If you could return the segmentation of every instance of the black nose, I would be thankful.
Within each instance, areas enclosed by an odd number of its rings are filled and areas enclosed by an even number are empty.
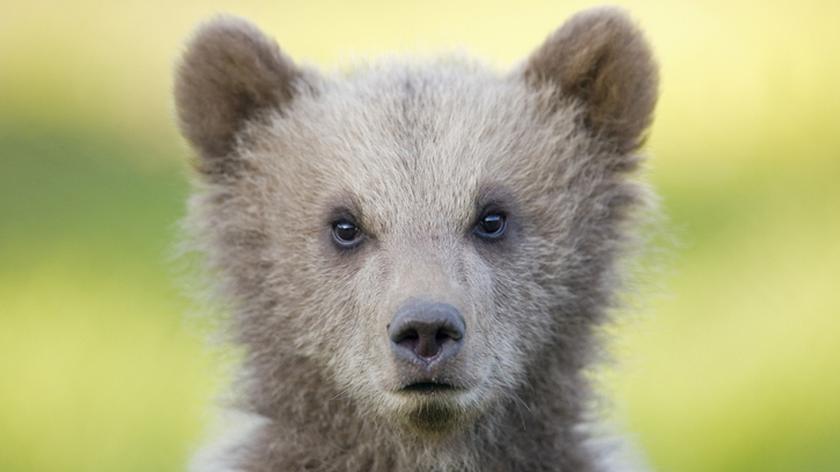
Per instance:
[[[444,303],[436,303],[413,301],[400,308],[388,327],[388,332],[392,349],[397,357],[405,361],[414,362],[420,361],[427,364],[433,361],[441,361],[455,356],[461,347],[465,333],[465,325],[464,320],[460,313],[454,306]]]

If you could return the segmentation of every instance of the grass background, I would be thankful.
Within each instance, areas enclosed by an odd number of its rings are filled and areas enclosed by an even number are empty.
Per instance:
[[[227,10],[254,19],[298,61],[325,67],[345,66],[350,59],[392,52],[435,53],[461,46],[503,69],[520,60],[571,13],[591,3],[578,1],[350,2],[192,2],[0,1],[0,213],[0,471],[180,470],[201,436],[220,373],[202,339],[184,317],[193,307],[179,288],[171,257],[187,189],[184,159],[188,152],[175,129],[170,93],[172,64],[193,25],[215,13]],[[638,314],[618,328],[614,346],[622,365],[605,375],[618,419],[634,433],[656,470],[678,472],[737,471],[840,471],[840,186],[840,4],[833,1],[803,0],[795,2],[733,1],[671,2],[623,1],[645,28],[662,64],[662,95],[650,143],[650,176],[662,195],[670,232],[677,237]]]

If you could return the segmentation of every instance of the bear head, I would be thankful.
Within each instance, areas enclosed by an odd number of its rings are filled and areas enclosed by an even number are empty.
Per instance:
[[[178,70],[175,92],[181,130],[195,150],[199,188],[190,209],[198,240],[221,279],[219,291],[231,303],[233,336],[245,351],[243,383],[250,407],[271,418],[319,403],[344,403],[360,418],[425,437],[439,437],[501,414],[510,403],[534,404],[537,391],[575,403],[581,375],[593,349],[593,334],[613,302],[618,276],[616,261],[633,236],[634,217],[647,199],[646,187],[632,177],[657,97],[657,71],[649,49],[638,28],[620,11],[600,8],[572,17],[514,70],[502,74],[473,61],[454,58],[421,61],[389,60],[330,74],[295,64],[275,43],[247,21],[223,16],[201,27],[189,44]]]

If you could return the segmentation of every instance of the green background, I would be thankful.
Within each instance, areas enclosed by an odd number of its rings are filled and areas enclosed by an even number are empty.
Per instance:
[[[167,2],[159,0],[115,2],[0,2],[0,302],[0,471],[128,471],[179,470],[205,431],[214,394],[222,384],[224,351],[207,345],[201,309],[187,297],[175,244],[188,186],[185,158],[190,154],[175,128],[170,90],[172,65],[194,24],[225,10],[255,19],[298,61],[329,68],[346,67],[361,58],[397,52],[427,55],[459,48],[477,54],[502,70],[520,60],[566,17],[589,2],[443,2]],[[613,401],[612,415],[630,431],[659,471],[840,471],[840,187],[840,3],[833,1],[749,1],[623,2],[647,31],[662,65],[662,95],[651,137],[649,175],[662,196],[666,220],[654,253],[644,265],[642,291],[614,331],[617,366],[598,375]]]

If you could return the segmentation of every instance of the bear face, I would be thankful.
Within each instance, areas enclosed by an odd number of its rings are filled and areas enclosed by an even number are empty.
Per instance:
[[[298,430],[313,428],[328,436],[336,427],[323,413],[379,431],[387,430],[414,443],[431,443],[476,429],[476,424],[501,425],[517,403],[550,414],[562,411],[574,422],[585,387],[581,374],[593,349],[592,335],[612,301],[617,281],[615,261],[632,236],[632,216],[646,201],[647,188],[627,176],[639,164],[638,150],[650,121],[656,94],[656,69],[640,33],[622,12],[598,9],[573,17],[512,73],[500,74],[469,60],[389,61],[330,76],[293,64],[272,41],[244,20],[223,17],[202,27],[191,42],[179,70],[176,97],[183,132],[197,151],[196,167],[202,182],[190,210],[198,240],[221,279],[220,292],[232,304],[234,340],[245,348],[241,391],[248,409]]]

